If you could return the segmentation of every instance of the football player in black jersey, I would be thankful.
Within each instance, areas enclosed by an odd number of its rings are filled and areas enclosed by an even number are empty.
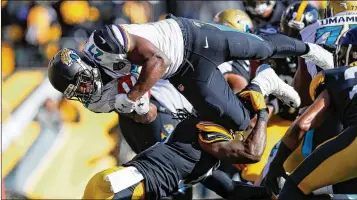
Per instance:
[[[314,23],[319,19],[318,14],[318,9],[307,1],[302,2],[296,2],[290,5],[286,10],[283,15],[281,19],[281,23],[280,30],[282,33],[295,38],[300,38],[300,31],[304,28]],[[321,125],[321,126],[309,131],[309,133],[305,135],[303,145],[300,146],[299,151],[303,152],[301,155],[305,157],[313,150],[317,147],[322,143],[331,138],[335,136],[341,132],[343,127],[337,117],[330,114]],[[297,75],[292,77],[294,78],[293,84],[295,89],[299,90],[302,85],[310,85],[305,83],[310,81],[310,74],[309,77],[301,76],[301,72],[306,71],[306,66],[297,66],[298,64],[298,59],[294,57],[294,61],[296,66],[295,70]],[[294,169],[299,162],[290,162],[295,159],[289,159],[285,165],[287,170],[290,171],[293,167]],[[304,92],[300,92],[299,95],[305,97]],[[309,101],[301,100],[305,102],[311,101],[308,95]],[[300,112],[301,112],[305,109],[301,107]],[[302,64],[300,60],[300,65]]]
[[[266,141],[266,128],[268,117],[268,113],[264,98],[259,92],[246,89],[239,93],[244,102],[252,107],[257,114],[258,118],[253,129],[246,140],[239,140],[236,136],[238,133],[211,122],[204,121],[199,117],[195,117],[188,113],[187,119],[180,123],[165,143],[159,143],[140,153],[131,161],[125,164],[121,167],[112,168],[99,173],[92,178],[87,185],[83,198],[112,198],[117,199],[134,198],[159,199],[186,188],[209,177],[212,173],[220,165],[220,161],[235,163],[251,163],[258,162],[262,155]],[[224,198],[237,198],[248,199],[257,198],[259,199],[270,198],[270,194],[266,192],[265,188],[259,187],[255,187],[231,181],[231,187],[229,192],[225,193]],[[247,87],[259,90],[254,83],[261,79],[266,79],[267,75],[271,74],[272,70],[268,65],[263,65],[258,69],[259,73]],[[271,73],[266,73],[268,69]]]
[[[271,166],[266,178],[265,185],[275,194],[279,193],[278,180],[278,176],[283,176],[287,178],[283,188],[280,193],[279,199],[303,199],[310,194],[318,189],[324,188],[327,193],[344,194],[348,193],[357,194],[356,184],[348,184],[349,181],[354,181],[357,176],[357,97],[357,66],[357,27],[347,32],[345,36],[341,38],[336,51],[336,65],[341,67],[322,71],[312,80],[310,87],[310,94],[311,98],[314,102],[294,123],[284,136],[281,144]],[[302,136],[309,130],[320,126],[329,111],[339,118],[343,122],[344,129],[340,134],[322,144],[317,148],[295,169],[291,175],[287,177],[282,167],[284,162],[288,157],[300,144]],[[345,186],[337,188],[331,185],[337,184],[340,183]]]

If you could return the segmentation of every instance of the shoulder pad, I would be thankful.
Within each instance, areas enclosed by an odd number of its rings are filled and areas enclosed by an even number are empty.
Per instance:
[[[324,80],[325,78],[323,73],[321,72],[320,72],[313,78],[310,84],[309,91],[310,96],[313,102],[316,98],[322,91]]]
[[[105,27],[99,30],[96,30],[93,34],[93,39],[96,46],[109,53],[118,54],[124,53],[127,51],[124,47],[125,43],[121,41],[117,37],[122,37],[122,33],[117,33],[113,30],[113,26],[117,28],[117,27],[113,25],[111,26],[106,25]]]

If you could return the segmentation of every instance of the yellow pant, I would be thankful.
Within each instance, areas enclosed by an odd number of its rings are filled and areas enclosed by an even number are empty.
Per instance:
[[[303,193],[308,194],[317,189],[326,186],[331,185],[355,178],[357,177],[357,125],[346,129],[336,137],[332,138],[319,146],[295,169],[291,175],[292,180],[297,184],[299,188]]]
[[[87,184],[86,188],[85,189],[84,194],[82,199],[113,199],[113,197],[118,198],[131,196],[131,199],[145,199],[145,188],[144,183],[142,180],[141,182],[115,194],[111,191],[110,184],[109,182],[105,180],[105,177],[110,174],[123,169],[126,167],[118,166],[120,167],[115,167],[104,170],[100,172],[93,176]]]

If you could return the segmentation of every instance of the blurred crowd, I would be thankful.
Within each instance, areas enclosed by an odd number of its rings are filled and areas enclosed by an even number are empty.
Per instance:
[[[143,23],[159,19],[160,14],[165,13],[165,2],[157,1],[52,1],[34,1],[1,1],[2,11],[2,22],[1,26],[2,32],[2,57],[3,75],[10,73],[16,68],[27,67],[42,67],[46,66],[49,59],[63,46],[80,49],[91,32],[104,24],[117,23]]]
[[[15,68],[42,67],[46,66],[49,59],[63,46],[80,49],[91,32],[104,24],[119,23],[142,23],[160,20],[164,18],[165,14],[170,13],[180,16],[207,21],[211,21],[216,13],[228,8],[236,8],[249,11],[248,13],[256,15],[255,10],[249,9],[250,3],[255,1],[120,1],[116,0],[100,1],[56,1],[52,0],[46,1],[37,0],[17,1],[13,1],[1,0],[2,14],[2,71],[4,76],[12,72]],[[272,21],[269,13],[260,14],[261,16],[255,18],[258,25],[264,22],[274,23],[274,20],[280,19],[280,16]],[[282,0],[274,4],[274,9],[283,11],[286,5],[292,2],[292,0]]]

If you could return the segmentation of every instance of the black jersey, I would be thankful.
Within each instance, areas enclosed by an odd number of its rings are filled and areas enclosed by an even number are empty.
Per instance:
[[[186,120],[178,124],[176,128],[165,143],[159,143],[140,153],[131,161],[123,166],[133,166],[137,168],[145,178],[145,183],[147,198],[150,199],[159,199],[166,196],[170,196],[173,191],[177,191],[185,189],[188,186],[198,182],[204,179],[210,175],[214,169],[218,168],[219,161],[209,154],[202,150],[198,142],[198,137],[196,125],[200,120],[192,119],[194,120]]]
[[[357,67],[353,67],[345,66],[346,67],[341,67],[323,71],[325,88],[327,89],[332,102],[332,104],[339,118],[342,122],[345,127],[355,125],[357,125]]]

